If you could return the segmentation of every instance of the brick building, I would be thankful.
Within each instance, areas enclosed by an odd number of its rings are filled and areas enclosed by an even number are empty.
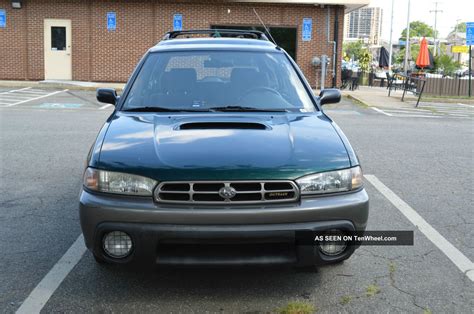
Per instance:
[[[165,32],[173,30],[177,25],[187,29],[218,27],[261,27],[256,11],[280,45],[292,54],[313,86],[319,85],[319,75],[311,62],[313,57],[325,54],[333,60],[335,50],[336,66],[339,70],[343,34],[344,14],[368,4],[368,0],[284,1],[280,0],[268,1],[183,0],[177,1],[159,0],[0,0],[0,79],[17,80],[33,80],[56,79],[87,81],[123,82],[127,80],[137,62],[146,51],[160,40]],[[339,71],[335,71],[337,78],[333,81],[333,64],[330,64],[325,86],[330,86],[340,79]],[[311,25],[311,38],[305,37],[302,30],[304,20]]]

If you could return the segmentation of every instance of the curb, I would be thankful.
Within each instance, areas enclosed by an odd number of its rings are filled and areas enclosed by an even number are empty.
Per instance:
[[[368,107],[372,107],[373,106],[369,104],[359,98],[358,97],[351,94],[345,94],[344,96],[348,98],[349,99],[353,100],[360,103],[364,106]]]

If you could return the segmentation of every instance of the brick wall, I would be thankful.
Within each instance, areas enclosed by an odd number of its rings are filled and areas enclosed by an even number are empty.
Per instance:
[[[328,43],[327,32],[327,21],[328,7],[322,8],[310,5],[275,5],[226,3],[222,0],[195,1],[183,0],[179,1],[159,0],[140,1],[110,0],[95,1],[91,0],[23,0],[23,9],[11,9],[11,1],[0,0],[0,8],[7,10],[7,28],[0,30],[0,79],[19,79],[40,80],[44,79],[43,23],[45,18],[68,19],[72,20],[72,48],[73,80],[98,81],[126,81],[141,56],[152,46],[159,41],[165,32],[172,30],[173,13],[183,13],[183,25],[184,29],[201,28],[209,28],[211,24],[228,25],[256,25],[260,24],[252,9],[254,7],[268,26],[298,27],[297,46],[297,60],[311,85],[319,84],[320,78],[311,64],[311,59],[316,55],[326,54],[332,58],[332,44]],[[335,14],[339,15],[339,56],[341,56],[344,7],[330,6],[330,31],[329,40],[333,40]],[[302,42],[301,26],[302,20],[307,17],[313,18],[313,39],[309,42]],[[115,11],[117,16],[117,29],[113,31],[106,31],[106,15],[107,11]],[[331,86],[332,72],[328,71],[326,86]]]
[[[6,28],[0,28],[0,79],[24,80],[29,78],[28,74],[27,59],[27,23],[27,14],[26,10],[15,10],[11,9],[11,1],[4,0],[0,0],[0,9],[5,9],[7,15]]]

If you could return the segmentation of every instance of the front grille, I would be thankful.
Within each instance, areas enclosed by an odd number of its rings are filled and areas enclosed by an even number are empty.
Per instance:
[[[164,203],[197,204],[246,204],[287,202],[296,201],[299,196],[299,190],[295,183],[291,181],[198,181],[194,182],[162,182],[155,188],[154,197],[157,202]]]

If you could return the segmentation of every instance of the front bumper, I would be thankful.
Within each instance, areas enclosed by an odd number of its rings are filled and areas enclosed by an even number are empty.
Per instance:
[[[201,206],[197,207],[157,204],[150,198],[126,197],[91,193],[82,190],[80,198],[80,216],[82,229],[87,247],[97,256],[114,262],[153,261],[158,264],[210,265],[221,264],[227,265],[274,264],[291,264],[302,266],[330,263],[348,258],[356,247],[350,246],[342,255],[335,257],[324,256],[314,246],[314,232],[335,229],[364,231],[368,217],[368,197],[364,189],[353,193],[302,199],[296,203],[261,206],[237,206],[229,207]],[[123,260],[112,260],[103,254],[102,245],[102,238],[105,233],[115,230],[125,231],[131,236],[134,246],[133,253]]]

